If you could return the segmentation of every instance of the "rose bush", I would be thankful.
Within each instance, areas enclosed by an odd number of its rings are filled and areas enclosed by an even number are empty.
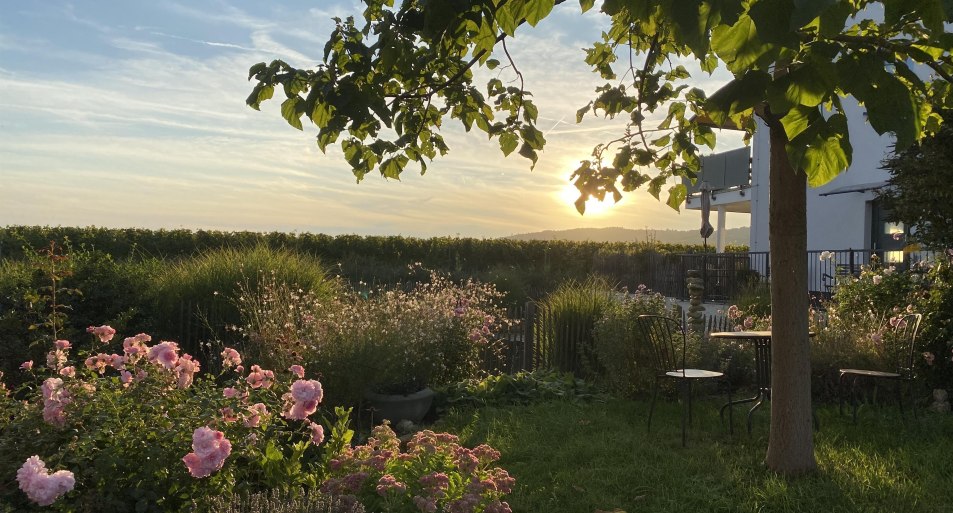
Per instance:
[[[3,482],[17,476],[17,487],[0,486],[0,499],[20,511],[50,505],[62,511],[171,511],[202,506],[210,497],[278,488],[315,487],[322,481],[327,461],[348,444],[347,411],[338,410],[327,442],[318,408],[323,396],[321,382],[305,378],[303,367],[276,372],[253,365],[247,372],[237,351],[227,348],[221,355],[227,366],[220,375],[200,375],[201,364],[169,340],[150,345],[151,337],[143,334],[125,338],[121,344],[113,341],[115,333],[109,326],[90,327],[93,343],[80,349],[64,339],[53,343],[44,365],[22,366],[32,378],[14,393],[0,392],[0,475]]]

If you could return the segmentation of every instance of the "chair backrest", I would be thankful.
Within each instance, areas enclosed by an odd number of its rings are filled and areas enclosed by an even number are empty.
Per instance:
[[[922,318],[922,314],[911,314],[899,315],[891,318],[890,323],[893,327],[895,340],[899,343],[899,349],[897,366],[899,374],[909,374],[913,372],[916,347],[916,341],[920,325]]]
[[[685,332],[681,324],[676,320],[668,317],[655,315],[640,315],[637,320],[637,325],[643,340],[649,343],[652,349],[653,364],[658,375],[681,368],[684,374],[686,345],[687,341]],[[681,342],[681,348],[676,347],[677,342]]]

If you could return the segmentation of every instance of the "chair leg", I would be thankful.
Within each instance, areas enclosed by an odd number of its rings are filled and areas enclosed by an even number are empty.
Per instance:
[[[900,412],[902,418],[905,418],[905,414],[903,405],[902,394],[902,380],[898,379],[896,381],[896,394],[899,408]]]
[[[659,382],[658,378],[655,379],[655,385],[653,389],[653,393],[648,417],[647,428],[647,432],[650,432],[653,414],[658,392]]]
[[[727,403],[729,422],[729,434],[733,436],[733,422],[732,393],[730,380],[726,380],[727,386],[728,403]],[[723,407],[720,413],[724,412],[724,407]]]
[[[683,410],[682,421],[682,446],[685,447],[687,442],[687,424],[686,426],[687,417],[690,413],[690,380],[684,380],[685,382],[683,386],[685,387],[685,391],[687,396],[685,402],[685,410]]]
[[[852,412],[853,422],[856,426],[857,420],[857,408],[858,408],[856,395],[857,381],[858,377],[854,376],[851,382],[851,398]]]
[[[916,392],[915,381],[911,379],[909,382],[908,386],[910,390],[910,407],[913,413],[914,419],[918,419],[917,409],[916,404]]]
[[[846,374],[841,373],[838,380],[838,394],[839,414],[843,416],[843,390]]]
[[[690,378],[688,381],[687,379],[688,403],[688,423],[689,427],[693,427],[693,417],[692,404],[693,386],[693,382]]]

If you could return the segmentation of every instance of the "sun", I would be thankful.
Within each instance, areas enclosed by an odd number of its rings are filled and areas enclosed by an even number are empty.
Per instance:
[[[599,201],[594,198],[590,198],[586,203],[585,217],[605,217],[612,214],[614,206],[619,206],[612,200],[611,196],[607,196],[603,201]],[[576,212],[575,203],[579,196],[579,192],[573,184],[567,183],[560,191],[558,198],[561,204],[565,205],[574,212]]]

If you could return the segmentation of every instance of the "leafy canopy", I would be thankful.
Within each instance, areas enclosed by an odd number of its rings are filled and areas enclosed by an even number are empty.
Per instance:
[[[953,196],[950,192],[953,188],[953,127],[945,124],[939,132],[906,149],[891,156],[883,164],[891,173],[890,186],[880,195],[884,205],[891,213],[893,220],[915,227],[912,238],[928,247],[940,249],[953,247]]]
[[[734,127],[753,134],[756,115],[770,126],[783,128],[791,165],[806,172],[810,185],[825,184],[850,165],[852,152],[842,98],[853,97],[865,106],[870,124],[879,133],[893,133],[901,150],[938,129],[943,119],[932,106],[950,107],[953,36],[945,32],[944,23],[953,22],[952,0],[606,0],[599,6],[609,21],[601,39],[585,50],[585,62],[606,81],[577,113],[577,123],[587,115],[624,116],[628,126],[618,138],[597,146],[571,176],[580,193],[576,208],[583,213],[587,198],[614,198],[645,185],[657,198],[671,176],[694,178],[699,168],[699,148],[715,148],[716,136],[712,126]],[[318,127],[317,143],[322,150],[338,142],[358,181],[373,170],[396,180],[412,160],[425,172],[428,163],[449,150],[440,132],[446,120],[458,120],[467,131],[478,130],[497,140],[504,156],[515,151],[535,164],[546,139],[536,127],[537,109],[506,44],[541,21],[563,0],[406,0],[395,6],[393,0],[362,0],[366,7],[359,18],[338,19],[324,49],[323,61],[313,69],[297,69],[280,60],[252,65],[249,76],[256,84],[246,103],[256,109],[280,87],[285,95],[280,111],[290,125],[302,130],[302,115]],[[690,85],[691,73],[678,61],[695,61],[705,73],[725,65],[734,78],[712,95]],[[514,73],[518,87],[494,77],[484,85],[475,84],[473,70],[477,67]],[[680,183],[668,189],[668,205],[677,209],[687,192]],[[579,0],[581,13],[594,8],[595,0]]]

